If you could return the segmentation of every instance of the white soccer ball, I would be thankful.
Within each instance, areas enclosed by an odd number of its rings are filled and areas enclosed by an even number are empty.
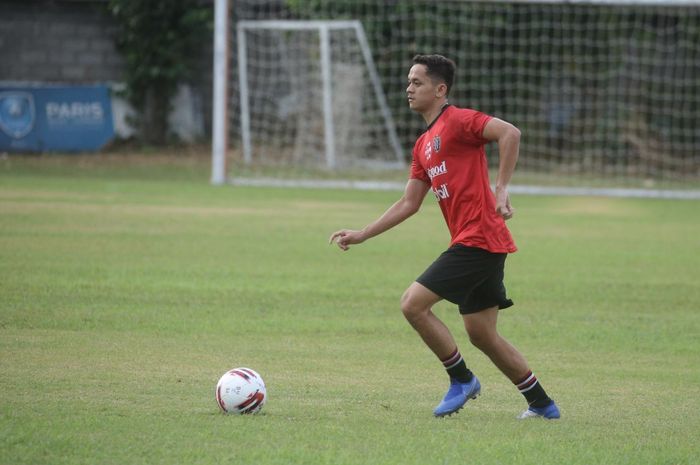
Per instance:
[[[233,369],[225,373],[219,380],[216,387],[216,399],[218,404],[222,411],[226,413],[245,414],[253,414],[257,413],[261,410],[267,399],[266,388],[262,377],[255,371],[248,368],[242,367]]]

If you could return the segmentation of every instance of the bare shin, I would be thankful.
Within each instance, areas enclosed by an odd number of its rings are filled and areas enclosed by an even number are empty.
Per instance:
[[[522,354],[511,344],[498,333],[496,327],[498,312],[498,308],[494,307],[477,313],[464,315],[464,321],[471,343],[489,357],[499,370],[514,383],[520,380],[529,370],[527,362]]]

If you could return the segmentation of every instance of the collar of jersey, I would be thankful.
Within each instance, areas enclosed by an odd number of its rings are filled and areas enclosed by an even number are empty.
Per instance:
[[[451,104],[447,103],[445,103],[442,107],[440,112],[431,123],[427,126],[426,131],[430,129],[437,121],[447,108],[451,106]]]

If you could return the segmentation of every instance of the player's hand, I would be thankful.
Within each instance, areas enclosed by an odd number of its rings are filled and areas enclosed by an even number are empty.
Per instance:
[[[365,239],[360,231],[343,229],[335,232],[330,236],[329,244],[335,242],[341,250],[347,251],[350,245],[362,243]]]
[[[514,214],[514,210],[510,202],[509,195],[506,188],[496,188],[496,210],[499,215],[505,220],[512,218]]]

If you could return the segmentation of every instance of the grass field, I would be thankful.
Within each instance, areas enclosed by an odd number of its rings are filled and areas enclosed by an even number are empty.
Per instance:
[[[428,197],[422,211],[399,227],[345,253],[327,245],[328,234],[342,227],[360,227],[380,214],[400,195],[396,192],[210,187],[206,161],[169,160],[133,164],[127,159],[24,159],[14,156],[0,162],[0,464],[8,464],[402,464],[697,464],[700,459],[700,268],[700,202],[568,197],[514,197],[517,215],[509,224],[521,250],[507,259],[507,286],[516,306],[501,313],[501,332],[523,351],[544,386],[561,407],[563,418],[555,422],[514,420],[525,404],[519,393],[468,341],[454,307],[441,304],[435,309],[456,335],[464,356],[483,384],[482,395],[457,415],[437,421],[430,413],[448,385],[440,366],[403,319],[397,303],[402,292],[448,243],[447,232],[434,200]],[[237,417],[219,414],[213,388],[224,370],[247,365],[264,375],[270,400],[259,416]]]

